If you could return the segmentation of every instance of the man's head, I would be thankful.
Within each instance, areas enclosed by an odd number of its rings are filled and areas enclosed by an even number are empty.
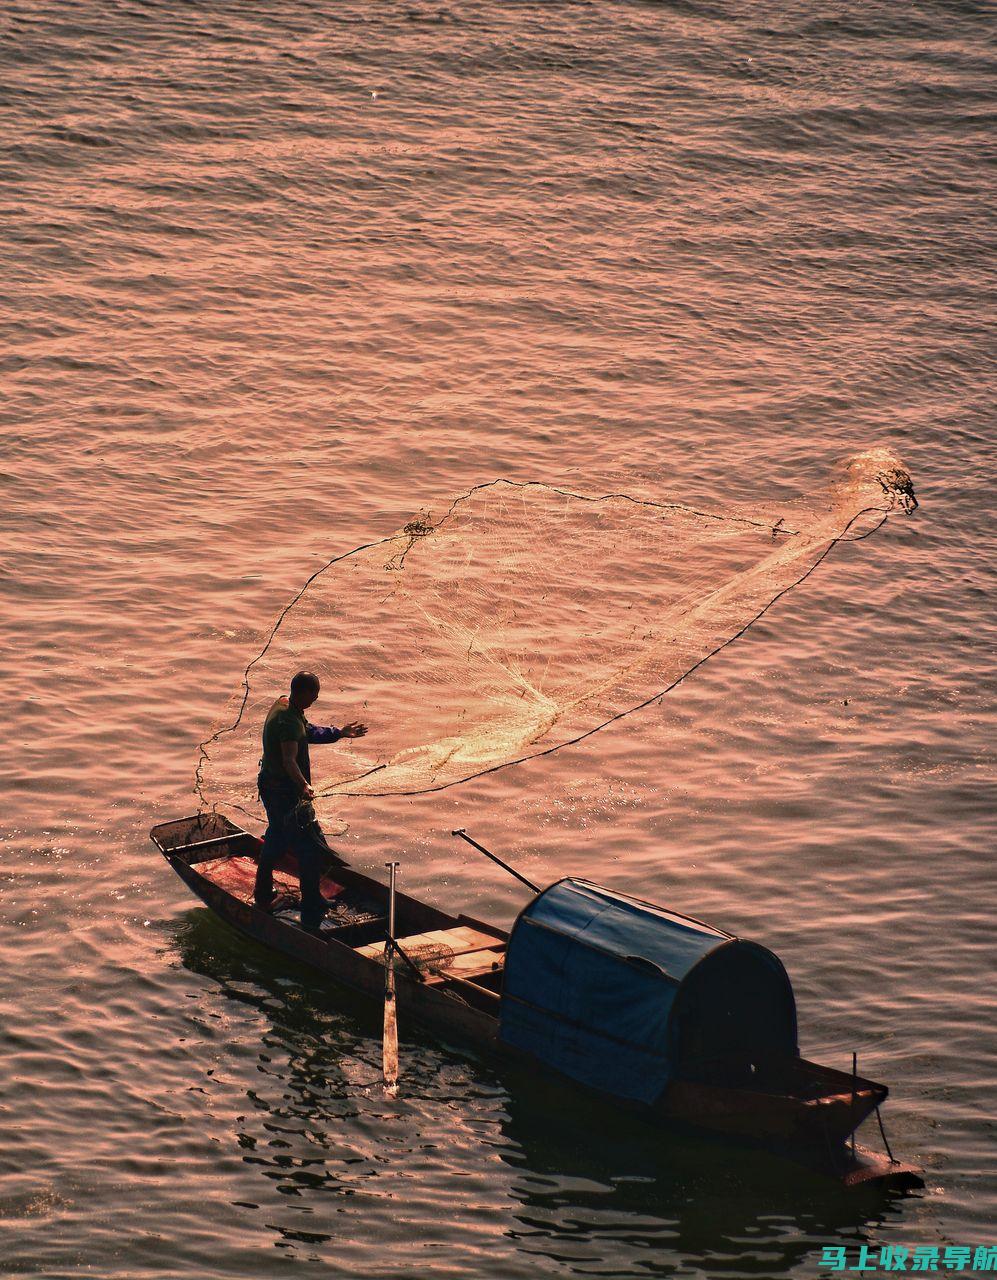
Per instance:
[[[317,699],[320,689],[320,683],[318,677],[310,672],[301,671],[293,676],[290,686],[290,701],[302,711],[310,707]]]

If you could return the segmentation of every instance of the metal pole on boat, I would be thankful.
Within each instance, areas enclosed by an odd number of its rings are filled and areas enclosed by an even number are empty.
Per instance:
[[[383,1072],[386,1092],[390,1096],[396,1096],[399,1065],[394,962],[396,875],[399,862],[389,862],[385,864],[389,871],[389,883],[387,933],[384,949],[385,982],[384,993],[383,1056]]]
[[[459,837],[485,855],[536,894],[541,892],[540,888],[469,836],[464,829],[457,829],[452,831],[452,835]]]
[[[400,862],[390,862],[385,864],[389,872],[389,887],[387,933],[390,943],[394,944],[396,921],[395,917],[396,907],[396,875]]]
[[[853,1050],[852,1057],[852,1086],[851,1101],[852,1119],[854,1119],[857,1084],[857,1052]],[[851,1135],[851,1145],[853,1158],[855,1156],[856,1142],[855,1130],[853,1127]]]

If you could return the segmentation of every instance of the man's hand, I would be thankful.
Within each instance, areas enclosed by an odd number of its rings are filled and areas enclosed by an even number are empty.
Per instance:
[[[310,801],[314,799],[315,793],[314,789],[310,784],[305,783],[301,792],[301,798],[304,800]]]
[[[364,736],[367,732],[367,726],[359,722],[351,722],[342,727],[341,732],[341,737],[348,738],[358,738]]]

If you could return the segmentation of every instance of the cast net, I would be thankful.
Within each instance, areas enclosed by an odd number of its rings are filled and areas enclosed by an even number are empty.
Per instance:
[[[296,670],[313,670],[322,680],[322,696],[308,714],[314,723],[368,722],[368,736],[311,751],[318,814],[327,816],[349,796],[408,795],[437,790],[575,742],[652,702],[749,628],[776,600],[804,579],[838,542],[866,537],[894,511],[910,512],[916,505],[910,477],[891,452],[876,450],[848,459],[820,494],[712,511],[657,499],[645,487],[610,494],[502,479],[483,484],[413,519],[393,536],[336,557],[313,575],[279,617],[262,651],[250,662],[228,713],[201,749],[196,784],[203,806],[261,816],[255,785],[263,719]]]

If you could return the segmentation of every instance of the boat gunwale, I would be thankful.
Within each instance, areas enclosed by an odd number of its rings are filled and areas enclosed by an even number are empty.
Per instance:
[[[456,915],[396,889],[396,900],[403,909],[415,909],[417,913],[426,913],[434,916],[451,927],[472,926],[503,944],[508,942],[509,935],[490,923],[479,920],[465,913]],[[186,849],[198,849],[200,842],[166,848],[154,833],[171,823],[162,823],[151,829],[150,838],[166,859],[171,862],[176,860],[200,880],[212,885],[214,890],[235,902],[259,911],[255,904],[246,903],[197,869],[198,863],[213,860],[205,858],[189,859],[183,856]],[[387,886],[344,862],[340,863],[331,860],[325,874],[345,880],[344,888],[355,887],[373,891],[373,895],[387,897]],[[262,845],[260,838],[240,827],[219,838],[223,843],[226,838],[234,840],[246,838],[254,842],[256,855]],[[331,936],[317,935],[317,940],[326,943],[339,940]],[[279,920],[271,912],[260,913],[271,920]],[[296,875],[296,869],[292,866],[287,873]],[[405,935],[398,935],[397,941],[404,942]],[[333,859],[338,857],[333,849],[329,849]],[[233,852],[230,857],[248,856]],[[282,857],[276,868],[281,869]],[[379,961],[375,961],[379,968],[383,968]]]

